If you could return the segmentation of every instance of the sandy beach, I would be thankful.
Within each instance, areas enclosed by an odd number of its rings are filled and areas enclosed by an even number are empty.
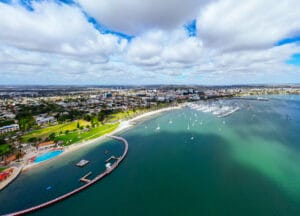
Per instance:
[[[185,105],[183,104],[177,106],[164,108],[156,110],[143,113],[133,118],[128,120],[124,120],[120,121],[120,123],[117,129],[112,132],[96,138],[91,140],[86,141],[73,144],[64,148],[64,152],[52,159],[45,161],[46,162],[36,163],[24,164],[22,171],[24,171],[46,164],[46,163],[54,160],[59,157],[61,157],[69,153],[91,145],[96,144],[108,138],[107,137],[107,136],[114,135],[130,128],[135,125],[138,121],[141,121],[159,114],[164,112],[173,110],[180,109]]]

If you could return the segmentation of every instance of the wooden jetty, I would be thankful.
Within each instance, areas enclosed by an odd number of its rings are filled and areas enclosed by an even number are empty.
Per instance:
[[[92,172],[89,172],[81,178],[80,179],[81,182],[90,183],[91,181],[92,180],[86,178],[92,174]]]
[[[107,169],[103,172],[98,175],[87,183],[80,187],[70,192],[58,197],[54,199],[36,206],[23,210],[7,214],[5,215],[10,216],[15,216],[27,214],[49,206],[61,201],[85,189],[94,184],[103,178],[111,173],[115,169],[116,169],[126,156],[128,151],[128,142],[124,138],[115,136],[106,136],[121,142],[124,144],[125,148],[123,153],[114,164],[111,165],[110,169]]]
[[[113,156],[115,155],[112,156],[105,161],[106,162],[108,162],[112,160],[118,160],[120,158]]]

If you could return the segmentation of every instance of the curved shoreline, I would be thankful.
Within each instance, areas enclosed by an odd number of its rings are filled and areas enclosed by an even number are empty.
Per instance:
[[[90,146],[98,143],[104,141],[107,136],[111,136],[123,131],[124,131],[134,126],[136,122],[155,115],[159,114],[163,112],[179,109],[181,109],[184,105],[184,104],[176,106],[164,108],[156,110],[143,113],[131,119],[123,121],[121,121],[119,126],[113,131],[105,135],[103,135],[94,139],[82,142],[75,143],[69,146],[65,147],[63,153],[49,160],[39,163],[33,163],[24,165],[22,171],[27,171],[34,168],[42,166],[50,162],[54,161],[54,160],[63,156],[71,152],[78,150],[87,146]]]
[[[17,170],[9,177],[8,178],[8,179],[3,182],[0,183],[0,191],[2,190],[10,184],[18,177],[22,170],[22,167],[13,167],[15,171],[16,168]]]
[[[108,175],[114,170],[116,169],[126,156],[128,151],[128,142],[124,138],[115,136],[107,136],[113,139],[117,140],[123,143],[125,147],[123,154],[121,155],[115,163],[113,163],[111,167],[106,169],[106,170],[97,176],[88,183],[70,192],[51,200],[36,206],[23,210],[11,213],[6,214],[3,216],[13,216],[22,215],[36,211],[42,208],[44,208],[54,204],[70,197],[94,184],[103,178]]]

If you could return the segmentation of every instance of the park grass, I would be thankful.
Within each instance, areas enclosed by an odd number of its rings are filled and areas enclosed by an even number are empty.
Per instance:
[[[3,144],[1,145],[0,146],[0,155],[3,155],[10,151],[10,146],[7,144]]]
[[[166,104],[159,104],[158,106],[150,108],[140,108],[133,110],[121,111],[117,113],[112,114],[107,117],[108,118],[106,122],[114,123],[115,122],[122,120],[128,120],[136,116],[146,112],[153,111],[159,109],[168,107],[168,105]]]
[[[4,167],[0,167],[0,172],[4,171],[6,168]]]
[[[77,142],[91,140],[109,133],[113,131],[118,127],[119,123],[115,123],[113,124],[107,124],[103,125],[93,128],[89,129],[89,131],[84,131],[80,130],[72,131],[66,134],[61,134],[55,137],[55,141],[62,141],[64,146],[67,146],[73,144]]]
[[[107,122],[113,123],[122,120],[128,120],[140,114],[144,113],[148,111],[151,111],[151,109],[147,108],[141,108],[134,110],[120,111],[120,112],[109,115],[108,118]]]
[[[109,115],[108,120],[108,122],[114,122],[118,121],[122,119],[127,119],[131,118],[135,115],[139,114],[142,111],[140,110],[135,110],[137,111],[129,110],[127,111],[123,111],[113,114]]]
[[[26,142],[27,141],[31,138],[47,138],[50,134],[55,133],[63,133],[66,131],[72,131],[77,129],[77,125],[79,122],[80,127],[83,126],[85,127],[89,125],[89,126],[91,125],[88,121],[82,120],[79,120],[68,123],[60,124],[33,131],[27,134],[22,137],[22,141]]]
[[[50,134],[55,133],[55,141],[62,141],[64,146],[70,145],[77,142],[93,139],[113,131],[118,127],[120,120],[127,120],[132,118],[140,114],[145,112],[162,108],[167,107],[165,104],[161,104],[156,107],[152,108],[141,108],[134,110],[120,111],[120,112],[109,115],[105,121],[104,120],[105,124],[94,128],[91,127],[91,123],[87,121],[83,120],[79,120],[68,123],[61,124],[33,131],[23,136],[22,139],[23,142],[28,142],[29,139],[34,138],[40,139],[44,139],[48,138]],[[77,128],[78,121],[81,128],[82,127],[90,126],[91,128],[87,131],[81,130]]]

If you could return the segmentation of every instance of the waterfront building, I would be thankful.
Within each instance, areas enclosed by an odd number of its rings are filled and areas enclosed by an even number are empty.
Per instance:
[[[1,172],[0,173],[0,182],[6,180],[13,172],[13,168],[9,168],[5,170]]]
[[[15,154],[13,154],[11,155],[5,159],[4,164],[5,165],[9,164],[17,159],[17,155]]]
[[[37,149],[40,151],[44,150],[49,149],[56,146],[56,143],[52,141],[47,141],[49,142],[44,142],[37,145]]]
[[[19,125],[17,124],[10,124],[12,125],[8,125],[6,126],[0,127],[0,134],[4,134],[10,132],[16,131],[19,130]]]

